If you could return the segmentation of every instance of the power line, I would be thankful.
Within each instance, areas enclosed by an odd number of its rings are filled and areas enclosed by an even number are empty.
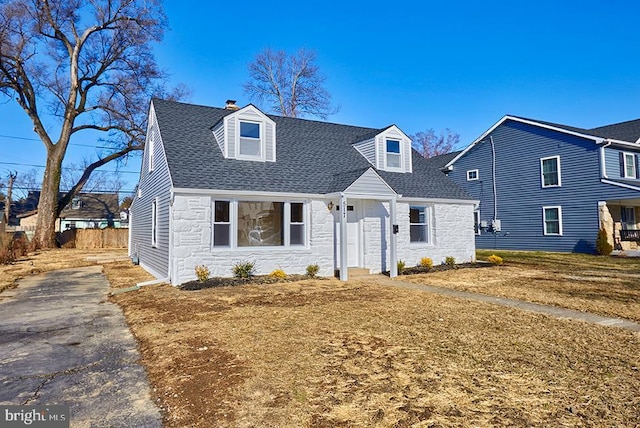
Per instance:
[[[41,140],[33,138],[21,137],[17,136],[3,135],[0,134],[0,137],[5,138],[21,140],[30,141],[35,141],[40,142]],[[69,145],[76,146],[95,148],[106,149],[113,149],[113,147],[103,146],[97,146],[86,144],[73,143],[69,143]]]
[[[10,162],[1,162],[0,160],[0,164],[18,166],[26,166],[38,168],[44,168],[47,166],[42,165],[28,164],[24,163]],[[110,170],[109,170],[95,170],[98,172],[116,173],[139,174],[139,172],[137,171]],[[63,169],[79,171],[84,171],[84,168],[79,168],[63,167]]]

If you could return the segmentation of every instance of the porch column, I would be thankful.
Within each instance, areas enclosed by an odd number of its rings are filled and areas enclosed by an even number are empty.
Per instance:
[[[340,198],[340,281],[348,281],[347,242],[347,198],[344,193],[341,193]]]
[[[390,272],[390,277],[395,277],[398,275],[397,266],[397,235],[394,231],[394,227],[397,223],[396,206],[396,198],[393,198],[389,201],[390,205],[390,261],[391,265],[389,270]]]

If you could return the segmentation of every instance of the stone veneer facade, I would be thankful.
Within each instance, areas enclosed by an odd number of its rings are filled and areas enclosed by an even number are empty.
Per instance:
[[[309,264],[319,264],[319,276],[333,276],[336,267],[334,241],[335,222],[339,219],[334,209],[333,213],[327,208],[328,200],[313,200],[309,202],[310,220],[307,230],[309,234],[308,246],[303,248],[288,247],[256,247],[212,250],[212,200],[211,196],[175,195],[172,211],[172,227],[170,245],[172,284],[176,285],[195,279],[195,265],[205,265],[209,268],[211,276],[232,276],[231,268],[234,264],[244,261],[255,262],[257,274],[267,274],[275,269],[282,269],[289,274],[303,274]],[[407,266],[415,266],[422,257],[431,257],[435,265],[442,263],[447,256],[454,256],[459,263],[475,260],[475,245],[473,227],[473,203],[443,203],[427,204],[431,210],[431,243],[424,245],[409,244],[409,203],[397,202],[397,214],[400,232],[398,238],[398,260],[404,260]],[[366,200],[361,202],[362,260],[363,266],[376,273],[389,269],[389,224],[388,203]]]

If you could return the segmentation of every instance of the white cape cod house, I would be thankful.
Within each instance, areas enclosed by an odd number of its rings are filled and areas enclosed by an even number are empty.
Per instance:
[[[409,266],[416,265],[422,257],[430,257],[436,265],[450,255],[460,262],[475,260],[474,227],[474,200],[412,149],[410,139],[396,125],[375,129],[267,115],[251,104],[241,109],[230,101],[224,109],[154,99],[150,106],[146,145],[139,184],[130,212],[130,256],[157,278],[176,285],[195,279],[195,265],[206,265],[213,276],[231,276],[233,264],[243,261],[254,261],[258,275],[280,268],[287,273],[304,273],[309,264],[320,265],[319,275],[332,276],[337,269],[342,280],[348,279],[348,271],[341,266],[365,268],[373,273],[389,271],[392,276],[397,275],[397,260],[403,260]]]

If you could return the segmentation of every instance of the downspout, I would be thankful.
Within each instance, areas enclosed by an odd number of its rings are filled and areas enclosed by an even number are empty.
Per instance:
[[[601,178],[605,179],[609,178],[608,177],[606,169],[606,163],[605,148],[609,147],[612,143],[611,141],[603,140],[605,144],[601,146],[600,147],[600,162]]]
[[[169,231],[168,265],[168,270],[167,274],[168,278],[167,278],[170,284],[173,277],[173,230],[174,214],[173,207],[175,199],[175,194],[173,190],[170,191],[169,206]]]
[[[167,283],[169,282],[169,278],[164,278],[160,279],[156,279],[148,281],[137,283],[135,286],[119,289],[109,293],[110,296],[113,296],[133,291],[137,291],[141,288],[145,286],[156,285],[156,284]]]
[[[497,203],[496,169],[496,159],[494,143],[492,135],[490,139],[492,154],[492,181],[493,185],[494,207],[494,215],[493,220],[497,220],[498,216]]]

